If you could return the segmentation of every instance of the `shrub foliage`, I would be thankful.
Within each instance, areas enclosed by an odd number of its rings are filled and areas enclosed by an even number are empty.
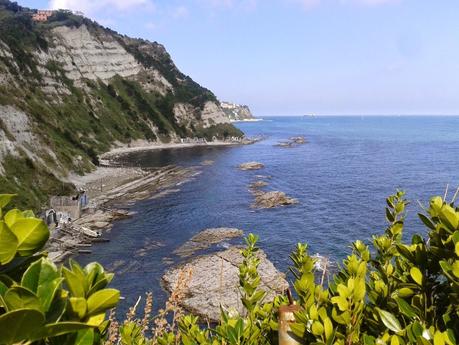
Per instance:
[[[100,264],[92,263],[83,268],[71,260],[70,267],[58,267],[41,251],[49,237],[49,231],[43,220],[34,217],[33,212],[13,209],[6,212],[5,208],[15,195],[0,195],[0,344],[36,343],[59,344],[99,344],[106,331],[109,322],[105,320],[105,312],[117,305],[120,295],[119,291],[106,288],[114,275],[106,273]]]
[[[386,217],[388,225],[383,235],[373,236],[371,247],[360,240],[352,243],[352,253],[345,259],[328,286],[318,283],[316,258],[309,256],[307,244],[298,244],[291,256],[295,304],[300,307],[291,326],[291,332],[299,344],[373,345],[388,344],[455,345],[459,335],[459,209],[439,197],[432,198],[425,214],[418,214],[428,231],[426,237],[414,235],[409,243],[402,240],[407,202],[402,191],[387,198]],[[10,210],[1,213],[0,230],[0,344],[12,344],[24,342],[43,344],[111,344],[139,345],[158,344],[210,345],[225,344],[277,344],[277,311],[280,306],[292,303],[284,296],[278,296],[271,302],[265,302],[265,292],[259,288],[257,236],[250,234],[246,239],[247,247],[241,252],[244,259],[239,269],[241,296],[245,311],[242,315],[232,310],[222,309],[220,322],[214,326],[204,326],[197,316],[174,314],[172,326],[153,320],[157,329],[149,329],[150,320],[136,320],[130,317],[118,328],[117,323],[105,320],[107,310],[116,306],[120,292],[106,287],[114,275],[105,272],[99,264],[93,263],[83,268],[71,260],[69,267],[56,267],[41,250],[49,235],[47,227],[29,211]],[[13,195],[1,195],[0,206],[3,211]],[[147,303],[146,314],[150,314],[151,306]]]

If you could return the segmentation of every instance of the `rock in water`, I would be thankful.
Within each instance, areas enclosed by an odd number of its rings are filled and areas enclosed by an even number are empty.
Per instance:
[[[165,288],[170,292],[174,291],[177,286],[185,286],[186,291],[182,292],[183,299],[179,302],[181,306],[192,313],[203,317],[214,322],[218,321],[220,317],[220,306],[236,309],[239,313],[244,314],[244,308],[240,300],[241,296],[239,288],[238,266],[244,261],[239,247],[232,247],[227,250],[209,255],[199,257],[179,267],[166,272],[163,278]],[[265,302],[272,301],[274,297],[287,289],[288,284],[284,277],[267,258],[263,250],[258,250],[257,255],[261,261],[258,270],[261,279],[260,288],[267,292]],[[181,272],[192,272],[187,276],[188,282],[179,281],[184,276]]]
[[[200,232],[194,236],[188,241],[180,247],[173,252],[180,257],[188,257],[192,255],[197,251],[205,249],[210,247],[211,245],[219,243],[227,239],[229,239],[243,236],[243,231],[235,228],[210,228]]]
[[[277,142],[279,143],[273,146],[276,146],[286,148],[290,148],[307,143],[307,142],[304,136],[298,136],[294,137],[291,137],[287,140],[289,141],[283,141]]]
[[[258,170],[264,168],[264,164],[257,162],[249,162],[241,164],[239,166],[240,171],[241,170]]]
[[[283,192],[277,191],[273,191],[267,192],[257,191],[257,193],[254,193],[255,197],[255,201],[252,206],[256,208],[273,208],[273,207],[289,205],[299,203],[296,199],[289,197]]]
[[[306,142],[306,140],[304,136],[296,136],[298,137],[293,137],[289,138],[290,141],[296,144],[300,144],[299,145],[307,143]]]
[[[268,184],[266,181],[260,180],[258,180],[254,182],[249,185],[249,188],[252,189],[257,189],[262,188],[269,185]]]

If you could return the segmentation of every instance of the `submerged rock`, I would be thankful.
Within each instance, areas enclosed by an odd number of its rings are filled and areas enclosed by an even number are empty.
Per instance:
[[[273,208],[278,206],[282,206],[294,204],[298,203],[297,199],[292,198],[287,196],[284,192],[277,191],[273,191],[267,192],[257,191],[257,193],[254,193],[255,197],[255,201],[252,206],[255,208]]]
[[[291,142],[279,142],[279,143],[274,146],[276,146],[285,148],[289,148],[293,147],[293,143]]]
[[[264,164],[257,162],[247,162],[239,165],[239,169],[242,170],[258,170],[264,168]]]
[[[295,137],[290,137],[287,141],[283,141],[277,142],[279,143],[274,146],[276,146],[284,148],[290,148],[307,143],[307,142],[304,136],[293,136]]]
[[[170,292],[174,291],[178,287],[184,286],[186,291],[182,291],[184,297],[180,302],[181,306],[194,314],[199,315],[212,321],[218,321],[220,317],[220,306],[236,309],[239,313],[244,314],[244,308],[240,300],[241,296],[239,288],[239,273],[238,268],[243,260],[239,247],[232,247],[227,250],[209,255],[199,257],[177,268],[167,271],[163,278],[165,288]],[[287,289],[288,284],[284,277],[267,258],[263,250],[258,250],[257,255],[261,261],[258,270],[261,279],[260,288],[267,292],[265,302],[272,301],[274,297]],[[186,276],[187,282],[180,281],[184,276],[182,272],[191,272]]]
[[[262,188],[269,185],[268,184],[266,181],[259,180],[257,181],[256,181],[250,184],[249,187],[251,189],[255,189]]]
[[[305,144],[306,142],[306,140],[304,136],[296,136],[298,137],[293,137],[289,138],[290,141],[296,144]]]
[[[243,231],[235,228],[210,228],[202,231],[197,234],[184,244],[174,251],[174,255],[175,254],[181,257],[188,257],[192,255],[197,251],[206,249],[210,247],[211,245],[216,244],[228,239],[235,238],[243,236]]]

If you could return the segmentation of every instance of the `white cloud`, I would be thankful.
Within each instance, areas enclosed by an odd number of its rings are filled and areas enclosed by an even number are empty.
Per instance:
[[[140,7],[144,8],[153,9],[153,3],[149,0],[49,0],[49,7],[53,9],[66,9],[83,11],[86,14],[92,15],[100,11],[123,11],[131,9],[136,9]]]

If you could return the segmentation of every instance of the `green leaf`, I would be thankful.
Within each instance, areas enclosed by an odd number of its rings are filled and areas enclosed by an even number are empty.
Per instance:
[[[435,226],[431,221],[429,218],[424,215],[420,213],[418,213],[418,215],[421,220],[429,229],[434,230],[435,230]]]
[[[11,231],[15,234],[18,239],[18,253],[22,256],[29,256],[31,255],[43,247],[49,237],[49,231],[47,227],[43,221],[39,219],[33,218],[24,218],[16,221],[11,227]]]
[[[45,320],[45,318],[43,314],[37,310],[33,309],[19,309],[7,313],[0,316],[0,344],[15,344],[20,342],[29,340],[32,333],[43,327]]]
[[[388,208],[384,209],[386,210],[386,217],[387,219],[390,223],[394,222],[395,218],[394,216]]]
[[[17,249],[18,245],[18,240],[14,233],[11,231],[4,221],[0,221],[0,264],[4,265],[12,261],[16,254]]]
[[[18,195],[14,194],[0,194],[0,208],[2,209],[7,205],[8,205],[11,200]]]
[[[18,220],[24,218],[23,215],[23,214],[20,210],[16,209],[13,209],[9,211],[4,215],[4,220],[6,224],[10,227]]]
[[[87,302],[88,306],[88,315],[94,315],[103,312],[116,306],[119,300],[120,296],[120,292],[115,289],[104,289],[96,292],[88,298]]]
[[[0,296],[4,296],[4,295],[8,289],[8,288],[1,280],[0,283]]]
[[[85,292],[83,283],[75,273],[64,267],[63,266],[62,270],[67,286],[74,297],[85,297]]]
[[[290,324],[290,328],[294,334],[298,337],[303,338],[306,331],[306,329],[305,325],[301,323],[296,322]]]
[[[46,338],[54,337],[76,332],[87,329],[91,329],[92,327],[88,325],[83,323],[73,322],[58,322],[60,323],[48,324],[38,329],[31,333],[30,337],[29,337],[31,341],[34,341]]]
[[[77,337],[75,342],[74,345],[93,345],[94,339],[94,330],[92,329],[84,329],[86,330],[82,330],[77,333]]]
[[[326,317],[324,321],[324,330],[326,339],[330,339],[333,334],[333,325],[330,319],[330,318]]]
[[[69,307],[71,312],[77,316],[81,320],[86,316],[87,310],[87,303],[85,298],[79,297],[71,297],[69,300],[70,304]]]
[[[40,302],[37,296],[31,291],[23,287],[19,286],[15,286],[9,289],[8,289],[4,296],[4,300],[6,304],[9,311],[21,309],[34,309],[42,311]]]
[[[443,205],[443,206],[439,215],[442,221],[447,225],[449,229],[453,231],[457,229],[459,221],[459,220],[455,211],[451,206],[447,205]]]
[[[43,311],[47,312],[54,297],[63,280],[59,274],[56,266],[48,258],[43,258],[31,264],[24,274],[21,283],[21,285],[36,293],[42,303]]]
[[[441,332],[437,331],[434,335],[434,345],[445,345],[445,340],[443,334]]]
[[[453,275],[457,278],[459,278],[459,260],[455,260],[455,261],[452,266],[452,271]]]
[[[398,296],[402,297],[403,298],[409,297],[413,295],[414,293],[414,291],[412,289],[408,288],[402,288],[398,290],[397,289]]]
[[[412,267],[410,270],[410,274],[412,278],[418,285],[422,285],[423,281],[423,276],[421,271],[416,267]]]
[[[410,318],[414,318],[417,316],[416,309],[415,309],[403,299],[401,298],[396,298],[396,301],[398,305],[400,312],[406,316]]]
[[[318,321],[314,321],[312,325],[311,330],[314,335],[319,336],[323,334],[324,332],[324,328],[322,324]]]
[[[364,345],[375,345],[375,338],[372,336],[370,336],[366,334],[365,333],[363,337],[364,343]]]
[[[387,328],[397,333],[402,331],[401,325],[394,315],[391,313],[386,311],[379,308],[376,308],[377,311],[382,321]]]

